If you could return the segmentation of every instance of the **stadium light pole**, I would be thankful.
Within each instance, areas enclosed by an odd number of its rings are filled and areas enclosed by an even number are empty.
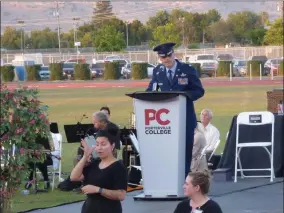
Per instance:
[[[60,33],[60,23],[59,8],[59,3],[60,2],[56,1],[56,9],[54,13],[52,14],[57,17],[57,25],[58,41],[58,45],[59,49],[60,59],[61,61],[61,48]]]
[[[76,48],[75,43],[77,40],[77,27],[78,21],[81,19],[79,18],[75,18],[71,19],[73,20],[74,36],[74,52],[76,52]]]

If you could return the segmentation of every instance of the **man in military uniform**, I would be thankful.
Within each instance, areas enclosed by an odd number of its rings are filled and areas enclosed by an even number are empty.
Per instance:
[[[194,134],[194,130],[197,124],[193,101],[194,102],[200,98],[204,95],[204,90],[200,80],[197,75],[195,68],[188,64],[183,63],[175,59],[173,47],[176,43],[165,43],[155,47],[153,50],[157,52],[160,60],[162,64],[158,65],[153,71],[153,75],[148,87],[146,91],[158,91],[160,88],[160,91],[182,91],[186,93],[187,97],[187,105],[186,114],[187,118],[186,129],[186,148],[185,171],[186,176],[190,170],[191,161],[192,155],[193,142]]]

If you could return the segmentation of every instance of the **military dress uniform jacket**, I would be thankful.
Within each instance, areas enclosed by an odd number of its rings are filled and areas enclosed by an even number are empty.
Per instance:
[[[167,74],[167,71],[165,66],[161,64],[154,68],[152,78],[146,91],[153,91],[153,84],[156,83],[157,87],[161,91],[182,91],[186,93],[188,98],[187,99],[187,130],[189,129],[193,130],[196,126],[196,117],[193,102],[200,98],[204,95],[204,90],[200,80],[197,75],[196,69],[189,64],[182,63],[176,60],[177,64],[175,72],[173,77],[172,84],[170,84]]]

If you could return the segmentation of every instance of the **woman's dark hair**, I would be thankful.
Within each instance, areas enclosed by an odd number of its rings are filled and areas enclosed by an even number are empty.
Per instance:
[[[102,107],[101,107],[100,111],[105,110],[107,111],[110,116],[110,111],[109,107],[105,106],[104,106]]]
[[[191,177],[191,182],[193,186],[197,186],[199,185],[201,193],[204,194],[208,194],[210,186],[210,173],[206,170],[201,172],[197,171],[195,172],[191,172],[187,175],[190,177]]]
[[[118,132],[118,130],[114,128],[108,128],[104,130],[98,130],[100,131],[96,132],[95,136],[96,138],[100,137],[104,137],[108,139],[111,145],[115,143],[115,139]]]

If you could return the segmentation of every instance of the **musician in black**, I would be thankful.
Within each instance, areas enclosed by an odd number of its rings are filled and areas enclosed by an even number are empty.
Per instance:
[[[80,161],[71,172],[71,181],[83,181],[82,192],[88,196],[82,207],[81,213],[122,213],[121,201],[125,199],[127,184],[127,172],[125,167],[122,162],[117,160],[113,155],[113,151],[115,147],[115,139],[117,133],[115,129],[110,129],[106,130],[101,130],[96,133],[96,147],[89,147],[83,139],[81,143],[84,149],[84,155]],[[93,159],[89,164],[88,162],[89,157],[95,148],[99,158]]]
[[[109,107],[105,106],[104,106],[102,107],[101,107],[100,111],[101,111],[107,114],[109,119],[111,114]]]
[[[38,145],[42,150],[43,151],[45,151],[45,158],[44,162],[32,163],[34,162],[28,162],[30,169],[29,181],[25,184],[25,188],[29,190],[32,186],[35,172],[35,167],[39,169],[42,174],[44,181],[44,189],[46,189],[46,190],[50,188],[50,184],[48,174],[48,168],[46,168],[50,165],[53,165],[53,163],[50,152],[51,152],[53,144],[51,137],[45,136],[47,137],[43,137],[39,135],[38,135],[36,139],[36,142]],[[29,150],[33,153],[34,155],[33,150]]]

